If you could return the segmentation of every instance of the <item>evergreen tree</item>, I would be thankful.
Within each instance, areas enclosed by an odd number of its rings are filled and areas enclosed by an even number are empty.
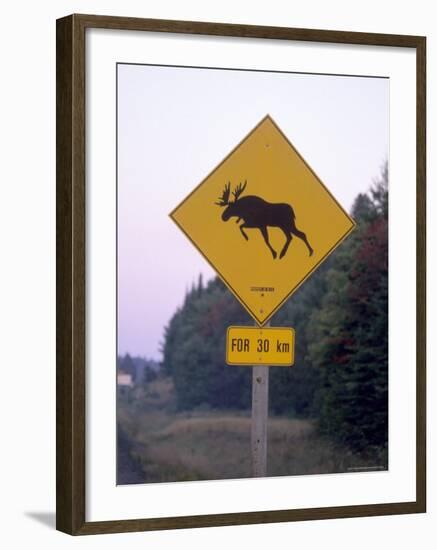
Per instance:
[[[251,385],[249,369],[230,367],[225,364],[225,340],[227,327],[232,324],[248,324],[248,316],[236,300],[218,279],[213,279],[200,293],[201,284],[188,293],[184,305],[171,320],[165,332],[165,341],[163,349],[163,367],[165,372],[173,377],[179,409],[189,409],[200,406],[206,406],[214,408],[246,408],[250,406]]]
[[[350,240],[341,247],[327,276],[328,290],[322,301],[322,308],[314,314],[308,327],[308,334],[312,343],[309,347],[310,359],[321,371],[321,382],[316,401],[321,431],[357,452],[370,453],[384,449],[387,443],[388,409],[388,339],[388,272],[387,171],[383,170],[381,179],[371,190],[372,199],[366,200],[360,195],[354,205],[354,212],[359,226]]]

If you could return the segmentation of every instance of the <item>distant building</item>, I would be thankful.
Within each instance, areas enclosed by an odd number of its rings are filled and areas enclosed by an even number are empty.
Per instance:
[[[119,389],[123,391],[133,387],[135,383],[136,379],[136,368],[131,356],[127,354],[123,357],[118,358],[117,365],[117,385]]]
[[[134,385],[132,373],[127,373],[120,370],[117,374],[117,384],[118,386],[127,387],[131,387]]]

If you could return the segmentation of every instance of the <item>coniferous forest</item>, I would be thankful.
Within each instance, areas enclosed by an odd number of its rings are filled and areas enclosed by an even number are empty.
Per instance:
[[[346,471],[364,468],[386,469],[388,464],[388,175],[386,165],[368,193],[357,195],[351,213],[358,226],[310,278],[298,289],[272,319],[271,326],[291,326],[296,330],[295,365],[291,368],[271,367],[269,371],[269,448],[268,475],[290,475]],[[218,278],[206,282],[199,277],[166,327],[162,347],[162,363],[135,368],[135,360],[127,356],[119,358],[119,369],[135,373],[135,383],[127,390],[119,388],[118,411],[118,482],[123,483],[250,477],[250,419],[252,371],[247,367],[230,367],[225,364],[225,341],[227,327],[231,325],[253,325],[253,320]]]

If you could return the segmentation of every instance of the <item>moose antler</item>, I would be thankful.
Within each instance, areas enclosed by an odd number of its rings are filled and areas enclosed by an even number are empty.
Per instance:
[[[230,189],[230,182],[228,182],[225,186],[224,190],[221,197],[219,198],[219,202],[216,202],[215,204],[222,207],[227,206],[229,203]]]
[[[235,202],[237,200],[239,196],[243,193],[245,189],[247,184],[247,180],[246,179],[244,185],[240,182],[239,184],[233,192]]]

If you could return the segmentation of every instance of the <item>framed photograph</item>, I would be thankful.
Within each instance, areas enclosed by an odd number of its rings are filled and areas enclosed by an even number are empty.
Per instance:
[[[425,245],[426,193],[426,37],[84,15],[73,15],[57,20],[57,529],[72,535],[413,513],[426,511]]]

